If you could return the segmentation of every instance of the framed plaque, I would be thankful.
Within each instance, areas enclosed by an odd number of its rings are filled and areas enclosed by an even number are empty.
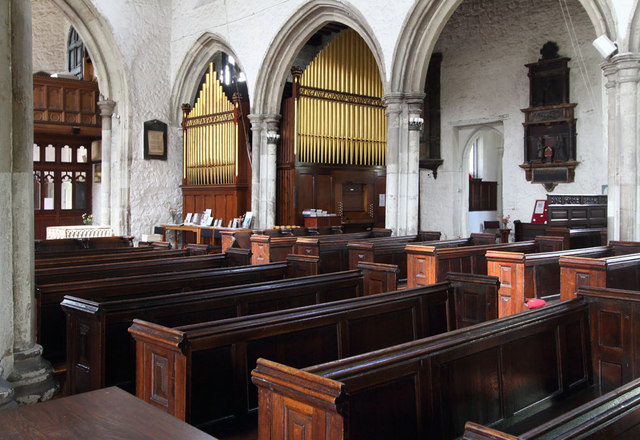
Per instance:
[[[154,159],[167,160],[167,124],[157,120],[144,122],[144,159]]]

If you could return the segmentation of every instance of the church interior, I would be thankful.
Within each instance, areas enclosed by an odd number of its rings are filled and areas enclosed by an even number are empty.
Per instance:
[[[640,437],[640,104],[640,7],[624,0],[385,0],[8,0],[0,7],[2,40],[0,148],[6,153],[0,173],[2,220],[0,295],[0,438],[116,438],[271,439],[628,439]]]

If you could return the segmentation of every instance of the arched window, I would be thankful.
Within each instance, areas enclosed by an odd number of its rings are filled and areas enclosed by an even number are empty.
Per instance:
[[[75,29],[71,26],[69,33],[67,48],[67,70],[82,80],[83,74],[83,69],[84,47],[82,40]]]

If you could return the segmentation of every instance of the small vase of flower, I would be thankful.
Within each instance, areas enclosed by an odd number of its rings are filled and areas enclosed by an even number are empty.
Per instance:
[[[498,218],[502,226],[500,230],[500,234],[501,242],[504,243],[509,243],[510,228],[508,228],[510,221],[510,217],[509,215],[503,216],[505,215],[500,215]]]

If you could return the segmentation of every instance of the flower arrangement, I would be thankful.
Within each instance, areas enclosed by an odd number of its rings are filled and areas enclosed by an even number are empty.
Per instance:
[[[505,229],[508,227],[510,220],[510,215],[505,215],[507,216],[501,215],[498,218],[502,225],[502,228]]]
[[[82,220],[83,224],[87,225],[91,225],[93,222],[93,215],[91,214],[83,213],[82,216]]]
[[[181,219],[182,220],[180,211],[176,208],[172,207],[170,203],[167,203],[168,210],[173,224],[177,224],[181,223]]]

